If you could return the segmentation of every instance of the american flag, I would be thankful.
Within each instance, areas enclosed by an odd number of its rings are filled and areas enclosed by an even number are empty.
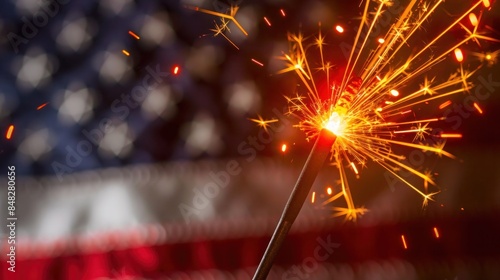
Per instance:
[[[320,20],[326,26],[341,21],[347,26],[357,18],[358,3],[312,1],[170,0],[132,1],[11,0],[0,3],[0,128],[0,174],[7,173],[7,166],[15,166],[17,178],[18,248],[18,274],[9,274],[2,250],[2,279],[187,279],[248,279],[253,272],[287,196],[309,143],[287,122],[283,122],[286,102],[283,96],[296,90],[296,80],[274,74],[281,68],[275,59],[286,46],[286,32],[292,30],[314,33]],[[437,275],[442,279],[496,279],[499,274],[498,242],[493,239],[500,205],[498,147],[500,135],[497,129],[500,79],[497,64],[484,69],[482,87],[491,93],[481,118],[471,115],[461,128],[465,138],[460,146],[450,145],[465,161],[433,166],[447,188],[440,200],[422,214],[418,198],[399,188],[388,188],[386,180],[370,181],[371,169],[360,180],[356,195],[374,212],[361,224],[339,228],[342,223],[328,219],[328,209],[307,204],[273,275],[277,279],[301,279],[299,273],[317,265],[307,276],[317,279],[423,279]],[[252,35],[244,38],[233,25],[229,35],[238,48],[211,31],[217,18],[186,9],[187,4],[224,12],[232,5],[241,5],[241,13]],[[209,192],[207,185],[234,160],[237,172],[201,210],[193,206],[198,193]],[[283,129],[270,136],[248,119],[260,116],[279,119]],[[335,245],[325,261],[314,259],[315,249],[331,239]],[[323,172],[314,186],[319,198],[323,186],[336,180],[333,174]],[[497,4],[486,22],[498,36],[499,9]],[[7,193],[2,189],[0,206],[6,210]],[[444,264],[436,274],[429,272],[441,260]],[[406,237],[405,250],[401,242],[401,234]],[[463,269],[455,260],[465,260]],[[280,150],[287,143],[286,154]]]

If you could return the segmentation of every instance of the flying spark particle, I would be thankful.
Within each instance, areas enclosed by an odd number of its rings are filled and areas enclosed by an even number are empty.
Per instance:
[[[490,1],[488,0],[483,0],[483,3],[484,7],[489,8],[490,6]]]
[[[126,56],[130,56],[130,53],[128,51],[124,50],[122,50],[122,53],[126,55]]]
[[[174,75],[178,75],[180,72],[180,67],[176,65],[173,69],[172,71]]]
[[[385,42],[385,39],[383,38],[379,38],[378,41],[381,45],[382,44]]]
[[[281,14],[284,18],[286,16],[285,11],[282,9],[280,9]]]
[[[469,19],[472,25],[473,27],[474,25],[474,27],[478,25],[478,21],[477,17],[474,13],[470,13],[469,15]]]
[[[284,154],[285,153],[287,149],[287,145],[285,144],[283,144],[281,148],[281,150]]]
[[[401,235],[402,243],[403,243],[404,249],[408,249],[405,239],[404,235]]]
[[[344,28],[341,26],[339,25],[338,24],[335,28],[338,33],[343,33],[344,32]]]
[[[11,139],[14,129],[14,125],[10,125],[6,133],[6,139],[9,140]]]
[[[330,195],[332,194],[332,189],[333,188],[329,187],[327,189],[327,194]]]
[[[40,105],[35,109],[38,110],[39,110],[45,107],[48,103],[48,102],[45,103]]]
[[[314,205],[315,199],[315,192],[312,192],[311,203],[313,203]]]
[[[449,99],[448,101],[446,101],[440,105],[439,106],[438,108],[441,109],[443,109],[448,106],[452,103]]]
[[[492,58],[491,54],[488,54],[485,56],[486,60],[491,60]]]
[[[461,50],[462,49],[456,48],[454,51],[455,57],[458,62],[462,62],[464,57],[463,58],[463,54]]]
[[[481,114],[483,114],[483,111],[477,103],[474,103],[473,105],[477,111]]]
[[[390,92],[392,96],[396,97],[399,96],[399,92],[397,90],[393,89],[390,91]]]
[[[438,238],[440,237],[437,227],[434,227],[433,229],[434,231],[434,233],[437,239]]]
[[[271,24],[269,20],[268,21],[267,17],[264,17],[264,19],[268,26],[271,26]]]
[[[127,32],[136,39],[139,40],[140,38],[138,35],[131,31]]]
[[[264,64],[252,58],[251,61],[259,65],[260,66],[264,66]]]
[[[357,176],[359,174],[357,169],[354,163],[355,162],[351,162],[350,164],[353,169],[353,170]]]
[[[454,133],[443,133],[439,136],[442,138],[462,138],[462,134]]]

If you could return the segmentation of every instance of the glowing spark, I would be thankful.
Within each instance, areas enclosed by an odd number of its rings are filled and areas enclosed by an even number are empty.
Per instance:
[[[474,25],[474,27],[478,25],[478,20],[475,14],[474,13],[470,13],[469,15],[469,19],[472,25],[473,27]]]
[[[451,100],[448,100],[446,101],[440,105],[439,106],[438,108],[441,110],[445,108],[451,104],[452,104]]]
[[[258,119],[255,119],[249,118],[250,121],[257,123],[258,126],[262,128],[267,132],[268,132],[268,128],[270,123],[273,123],[278,121],[278,119],[265,120],[259,115],[258,114]]]
[[[493,52],[479,53],[475,52],[471,52],[471,56],[472,55],[478,58],[479,61],[484,62],[489,66],[496,64],[498,57],[498,56],[500,53],[500,49]]]
[[[384,38],[380,38],[379,37],[378,42],[381,44],[385,43],[385,39]]]
[[[180,72],[180,67],[176,65],[173,69],[172,71],[174,75],[178,75]]]
[[[235,18],[236,15],[239,8],[239,7],[235,6],[231,6],[229,15],[227,14],[222,13],[209,10],[197,7],[191,6],[186,6],[186,8],[190,9],[207,14],[219,17],[223,19],[227,19],[233,22],[240,30],[245,36],[249,36],[247,32]]]
[[[284,154],[285,153],[287,149],[287,145],[285,144],[283,144],[281,148],[281,150]]]
[[[312,192],[311,203],[315,204],[313,203],[315,203],[315,199],[316,193],[314,192]]]
[[[344,32],[344,28],[341,26],[339,25],[338,24],[335,28],[338,33],[343,33]]]
[[[39,110],[45,107],[48,103],[48,102],[45,103],[40,105],[35,109],[38,110]]]
[[[251,61],[260,66],[264,66],[264,64],[260,62],[255,59],[252,58]]]
[[[126,56],[130,56],[130,53],[128,51],[124,50],[122,50],[122,53],[126,55]]]
[[[392,96],[396,97],[399,96],[399,92],[397,90],[393,89],[390,91],[390,92]]]
[[[271,26],[271,24],[269,20],[268,21],[267,17],[264,17],[264,19],[268,26]]]
[[[484,7],[489,8],[490,6],[490,1],[488,0],[484,0],[482,1],[484,6]]]
[[[442,138],[462,138],[462,134],[452,133],[441,133],[440,136]]]
[[[10,125],[8,128],[7,132],[6,133],[6,139],[9,140],[11,139],[14,129],[14,125]]]
[[[437,227],[434,227],[433,229],[434,231],[434,233],[437,239],[438,238],[440,237]]]
[[[355,162],[351,162],[350,164],[353,169],[353,170],[357,176],[359,174],[357,169],[354,163]]]
[[[473,105],[477,111],[481,114],[483,114],[483,111],[477,103],[474,103]]]
[[[138,35],[131,31],[127,32],[136,39],[139,40],[140,38]]]
[[[329,187],[327,189],[327,194],[330,195],[332,194],[332,189],[333,188]]]
[[[464,58],[463,55],[462,51],[458,48],[457,47],[454,51],[455,57],[458,62],[462,62]]]
[[[401,237],[404,249],[408,249],[405,239],[404,235],[401,235]]]
[[[280,9],[281,14],[284,18],[286,15],[284,9]]]

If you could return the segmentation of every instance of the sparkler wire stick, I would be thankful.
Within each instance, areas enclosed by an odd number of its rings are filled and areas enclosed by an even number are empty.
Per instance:
[[[262,280],[266,279],[273,264],[276,256],[292,225],[299,213],[317,175],[326,160],[333,145],[336,139],[336,135],[329,130],[324,128],[320,132],[301,172],[294,188],[284,209],[281,217],[266,250],[256,271],[253,278],[255,280]]]

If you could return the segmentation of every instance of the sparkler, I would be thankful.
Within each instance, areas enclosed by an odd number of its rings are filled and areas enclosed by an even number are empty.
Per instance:
[[[453,103],[448,98],[455,95],[469,92],[473,86],[470,79],[481,65],[480,60],[476,70],[470,71],[462,68],[467,59],[464,51],[469,43],[500,42],[497,38],[490,37],[479,31],[482,15],[481,7],[490,8],[489,1],[477,1],[452,18],[451,22],[424,45],[418,35],[431,28],[426,25],[439,10],[444,1],[410,1],[406,7],[400,7],[400,13],[392,15],[392,22],[387,24],[387,17],[391,17],[390,11],[395,3],[391,1],[363,1],[364,9],[351,50],[348,54],[347,63],[340,78],[332,78],[333,64],[325,59],[325,36],[320,32],[313,40],[305,38],[302,34],[289,34],[290,51],[281,57],[287,66],[278,73],[294,72],[307,91],[287,98],[291,115],[299,119],[297,127],[305,132],[308,139],[316,137],[326,119],[338,117],[337,139],[331,148],[332,162],[339,172],[341,191],[327,199],[323,206],[343,198],[348,207],[333,207],[334,217],[343,216],[348,220],[355,220],[367,210],[356,207],[350,194],[346,171],[351,169],[355,176],[359,174],[370,160],[377,163],[423,197],[423,206],[438,192],[427,192],[427,185],[437,186],[429,172],[424,172],[404,163],[405,156],[394,151],[393,147],[410,148],[451,158],[455,156],[443,150],[445,141],[439,139],[461,138],[462,134],[452,131],[440,132],[432,129],[431,124],[441,121],[446,117],[424,117],[417,109],[431,105],[442,109]],[[450,72],[447,79],[430,76],[431,70],[441,67],[445,63],[454,63],[459,65],[457,72]],[[449,39],[447,33],[455,28],[465,30],[465,38],[457,43]],[[422,186],[417,185],[399,174],[403,169],[421,180]],[[381,36],[370,34],[383,28],[382,19],[386,25],[387,33]],[[341,33],[347,32],[344,27],[337,25],[331,29]],[[484,112],[475,102],[474,107],[480,115]],[[434,142],[429,144],[424,141],[430,136]],[[420,88],[414,88],[420,79]],[[326,94],[320,87],[329,89]]]
[[[443,150],[445,141],[439,139],[462,138],[461,134],[454,131],[437,132],[430,127],[446,117],[427,116],[416,109],[432,106],[441,110],[451,104],[450,97],[457,94],[468,93],[473,86],[470,79],[485,60],[488,64],[496,60],[496,53],[472,53],[479,65],[472,71],[463,68],[464,62],[471,66],[465,51],[469,45],[476,45],[482,48],[485,42],[500,42],[480,31],[482,16],[481,6],[491,10],[491,1],[477,0],[460,12],[450,15],[450,22],[424,42],[419,35],[435,28],[428,25],[433,16],[443,9],[443,0],[420,1],[410,0],[405,7],[394,7],[400,3],[387,0],[367,0],[361,2],[363,13],[344,67],[334,68],[334,61],[326,60],[325,37],[320,31],[313,41],[300,34],[288,34],[290,49],[281,58],[287,66],[277,73],[295,73],[306,91],[286,98],[289,104],[289,115],[297,117],[296,127],[305,132],[307,139],[317,138],[255,275],[253,279],[265,279],[277,252],[304,202],[315,177],[328,155],[339,173],[340,191],[322,203],[326,205],[343,198],[347,207],[333,207],[333,217],[344,216],[346,220],[355,220],[367,210],[362,207],[356,207],[350,192],[347,177],[347,169],[358,175],[369,161],[376,162],[388,172],[422,196],[424,207],[437,192],[428,192],[428,185],[437,186],[430,172],[421,171],[403,162],[406,157],[393,149],[394,147],[409,148],[452,158],[453,155]],[[220,17],[224,24],[216,29],[215,36],[228,31],[226,19],[232,21],[246,35],[245,31],[236,19],[237,8],[231,8],[229,15],[195,8],[195,10]],[[448,78],[442,79],[442,65],[446,63],[458,63],[457,71],[448,73]],[[457,42],[449,39],[449,32],[460,28],[466,35]],[[422,185],[417,184],[398,173],[404,170],[422,181]],[[350,32],[340,24],[331,29],[344,34]],[[265,121],[260,117],[256,122],[265,128]],[[431,70],[440,71],[440,77],[432,76]],[[473,103],[478,113],[484,113],[478,104]],[[430,135],[435,143],[424,142]],[[402,234],[403,245],[407,248],[405,238]],[[271,20],[264,18],[269,26]],[[420,82],[420,88],[415,87]]]
[[[14,131],[14,125],[10,125],[8,128],[7,132],[6,133],[6,139],[9,140],[11,139]]]

